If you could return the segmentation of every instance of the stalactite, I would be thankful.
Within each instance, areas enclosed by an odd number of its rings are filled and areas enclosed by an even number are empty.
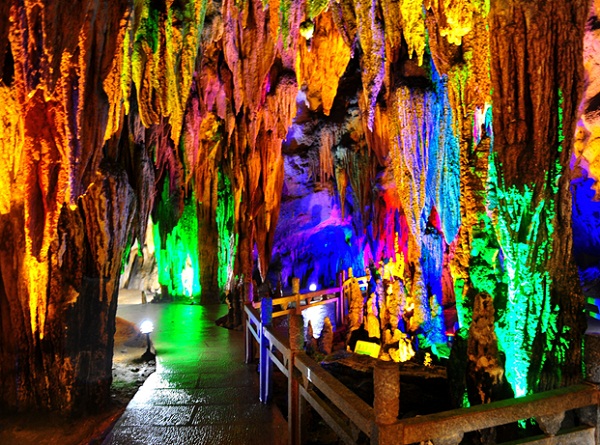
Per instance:
[[[198,234],[201,284],[204,291],[202,295],[202,302],[217,301],[219,293],[218,282],[218,264],[215,260],[219,249],[218,242],[219,238],[217,224],[218,193],[219,171],[218,166],[221,161],[223,154],[222,124],[219,118],[212,113],[208,113],[202,121],[198,130],[198,158],[195,163],[193,171],[196,193],[196,197],[198,201]]]
[[[129,25],[131,18],[130,14],[126,14],[120,22],[118,32],[118,39],[115,46],[121,51],[115,51],[115,56],[110,67],[110,70],[103,83],[103,88],[108,97],[109,109],[107,119],[106,131],[104,137],[104,141],[108,140],[120,131],[124,113],[129,113],[129,107],[130,82],[124,81],[124,79],[131,79],[130,49],[131,29]]]
[[[386,63],[390,64],[395,62],[397,60],[402,44],[402,25],[401,2],[397,0],[383,0],[380,2],[383,16],[386,46],[385,50],[386,58]]]
[[[319,151],[319,180],[322,184],[326,184],[334,175],[334,160],[332,150],[337,141],[335,133],[327,128],[322,130]]]
[[[492,147],[493,133],[491,123],[491,85],[488,60],[489,56],[489,41],[487,29],[487,21],[479,14],[474,25],[474,31],[462,38],[462,49],[464,56],[464,62],[447,67],[449,98],[453,110],[454,123],[460,146],[460,200],[462,224],[456,243],[456,247],[450,268],[455,281],[457,307],[460,326],[469,326],[473,302],[464,300],[472,284],[469,276],[473,236],[478,227],[485,228],[488,167],[488,160]],[[456,57],[454,48],[441,42],[436,48],[436,53],[432,54],[435,60],[453,61]],[[474,114],[470,110],[475,109]]]
[[[344,40],[334,24],[332,13],[324,12],[315,19],[315,31],[310,41],[304,38],[300,39],[299,49],[295,68],[300,88],[306,89],[306,99],[311,110],[315,111],[321,108],[324,115],[329,115],[338,89],[339,80],[344,73],[350,60],[350,49]]]
[[[429,221],[422,238],[421,265],[423,272],[423,276],[424,286],[428,294],[423,296],[429,299],[428,306],[430,311],[429,324],[423,327],[424,332],[425,344],[435,344],[444,343],[446,338],[443,315],[441,311],[441,306],[443,297],[442,292],[442,270],[445,247],[445,243],[442,235],[439,231],[439,227],[435,228]]]
[[[162,5],[148,0],[144,0],[136,9],[136,15],[130,22],[133,44],[133,51],[131,55],[131,72],[128,66],[124,68],[125,75],[131,73],[131,77],[136,87],[141,119],[145,127],[160,123],[160,117],[167,117],[172,130],[170,136],[177,146],[182,128],[184,112],[196,63],[208,0],[186,0],[176,5]]]
[[[573,169],[577,177],[586,178],[593,180],[591,187],[596,196],[600,196],[600,147],[595,136],[598,131],[598,84],[597,77],[600,49],[600,42],[597,37],[598,32],[596,28],[598,8],[597,2],[591,2],[591,6],[584,38],[584,66],[586,78],[581,105],[582,115],[578,125],[574,147],[575,165]]]
[[[277,2],[279,3],[279,28],[280,30],[278,44],[278,52],[283,64],[283,67],[287,70],[294,70],[295,65],[301,39],[300,31],[301,23],[305,16],[305,0],[278,0],[272,3],[272,7],[277,7]]]
[[[318,16],[324,11],[325,11],[328,5],[328,0],[307,0],[307,14],[308,18],[313,19]]]
[[[268,90],[268,74],[275,59],[276,51],[278,16],[278,12],[270,8],[264,8],[261,2],[257,0],[246,1],[237,6],[233,0],[225,0],[223,4],[224,36],[224,58],[233,75],[233,94],[236,113],[240,112],[243,106],[248,109],[250,121],[260,107],[264,99],[263,92]]]
[[[366,103],[364,95],[360,95],[359,102],[364,132],[366,141],[369,148],[375,155],[380,166],[387,167],[390,161],[389,156],[392,139],[390,136],[391,130],[391,125],[389,119],[389,113],[377,104],[374,110],[372,131],[368,126],[368,110],[369,104]]]
[[[5,109],[9,112],[3,113],[0,117],[0,144],[4,147],[11,147],[7,149],[0,150],[0,216],[5,215],[9,213],[14,202],[20,201],[24,192],[22,183],[16,179],[21,170],[25,139],[23,118],[20,113],[16,112],[18,105],[15,90],[9,88],[0,84],[0,101],[5,105]]]
[[[351,50],[351,54],[354,54],[357,32],[357,23],[353,0],[341,0],[338,2],[331,2],[328,9],[331,11],[333,20],[345,43]]]
[[[393,299],[369,302],[368,331],[383,331],[385,359],[411,356],[410,341],[398,328],[429,343],[442,342],[451,328],[454,297],[464,334],[485,291],[496,308],[495,328],[501,349],[508,354],[507,375],[517,395],[571,383],[580,377],[582,302],[571,257],[567,169],[582,73],[579,64],[586,1],[392,0],[295,0],[211,2],[204,0],[114,2],[83,0],[75,9],[67,2],[10,1],[0,4],[0,98],[6,111],[0,118],[0,389],[3,405],[68,409],[102,404],[108,397],[117,276],[122,251],[136,239],[143,239],[151,211],[162,251],[175,239],[195,245],[162,280],[195,295],[200,286],[188,286],[182,270],[199,272],[206,297],[234,291],[234,277],[244,286],[231,297],[234,325],[240,321],[241,301],[252,297],[251,284],[256,267],[266,280],[281,206],[285,161],[296,166],[327,202],[327,213],[301,196],[286,214],[310,226],[290,248],[288,260],[299,273],[328,280],[342,267],[391,259],[382,274],[392,281]],[[593,146],[577,153],[594,180],[597,169]],[[584,127],[596,114],[594,96],[582,104]],[[308,149],[320,162],[311,176],[302,160]],[[363,321],[354,301],[350,331]],[[86,346],[72,333],[81,331],[95,342]],[[586,126],[578,142],[591,137]],[[351,282],[354,299],[363,297]],[[477,359],[477,370],[488,368]],[[573,363],[565,361],[567,348]]]
[[[402,86],[396,92],[396,100],[393,112],[398,122],[398,135],[396,141],[392,146],[392,167],[403,209],[406,215],[409,229],[408,248],[408,261],[416,266],[409,288],[411,297],[415,299],[415,314],[411,322],[411,330],[422,324],[428,325],[432,319],[428,293],[425,287],[428,277],[423,275],[421,259],[423,252],[421,245],[425,235],[426,222],[434,206],[439,212],[444,238],[450,243],[457,234],[460,223],[458,174],[460,165],[458,161],[459,149],[453,130],[453,118],[449,106],[446,85],[432,66],[433,90],[416,91]],[[441,325],[429,333],[434,337],[443,333]]]
[[[449,43],[457,46],[461,45],[463,37],[473,30],[474,15],[481,14],[485,17],[489,11],[490,7],[490,0],[465,0],[461,1],[441,0],[437,0],[432,3],[431,8],[433,9],[439,24],[439,35],[446,38]]]
[[[374,0],[356,0],[355,4],[358,26],[358,35],[363,54],[361,58],[363,95],[367,98],[365,101],[368,105],[368,128],[372,130],[375,117],[375,107],[380,90],[383,84],[385,53],[385,36],[383,26],[377,14],[377,2]]]
[[[120,156],[130,176],[130,180],[134,188],[137,204],[137,211],[134,217],[133,230],[127,245],[132,245],[136,239],[142,246],[145,239],[150,215],[154,207],[155,197],[155,175],[154,164],[150,157],[149,149],[143,142],[139,143],[134,142],[133,136],[129,131],[129,125],[125,125],[121,134],[120,140],[116,143],[117,147],[115,149],[117,153],[112,158],[113,162]],[[106,145],[110,145],[112,141],[108,141]]]
[[[417,92],[412,93],[408,88],[404,87],[397,90],[393,111],[397,111],[398,133],[396,143],[392,145],[392,166],[401,203],[406,215],[410,233],[409,244],[412,248],[410,254],[410,261],[416,261],[421,253],[417,241],[421,236],[422,229],[421,216],[425,207],[426,193],[425,187],[426,179],[424,160],[428,158],[427,152],[428,146],[427,132],[424,134],[424,123],[427,113],[425,100],[423,93]]]
[[[424,13],[423,0],[400,0],[400,6],[402,18],[402,26],[404,38],[408,45],[409,57],[416,55],[419,65],[422,65],[426,45],[425,26],[423,20]]]
[[[155,164],[156,190],[155,205],[153,211],[154,217],[158,211],[162,214],[161,238],[165,239],[177,222],[184,209],[185,192],[181,186],[184,182],[184,167],[179,153],[175,148],[171,139],[169,125],[161,118],[160,124],[152,127],[146,131],[144,140],[154,153]],[[158,210],[157,205],[163,204],[163,210]],[[163,184],[167,185],[166,190]]]
[[[0,4],[0,78],[5,86],[10,87],[12,82],[14,79],[14,61],[12,51],[9,42],[9,34],[10,26],[9,22],[11,3],[7,1]],[[11,59],[13,63],[10,63]]]
[[[256,243],[259,255],[259,269],[264,280],[265,279],[271,256],[275,231],[279,214],[283,181],[283,156],[281,150],[281,145],[296,113],[296,98],[298,90],[295,78],[284,72],[278,79],[273,79],[272,91],[267,95],[264,108],[263,127],[260,133],[259,144],[262,148],[262,202],[257,203],[257,216],[255,220]]]

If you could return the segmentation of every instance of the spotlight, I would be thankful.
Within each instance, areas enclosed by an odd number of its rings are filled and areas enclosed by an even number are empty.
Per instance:
[[[141,323],[140,327],[140,331],[141,333],[149,335],[152,331],[153,333],[154,326],[152,321],[148,320],[145,320]]]
[[[153,332],[154,326],[151,320],[144,320],[140,326],[140,332],[146,335],[147,341],[147,348],[145,352],[142,356],[143,360],[148,362],[154,360],[156,356],[151,352],[150,333]]]
[[[311,283],[309,287],[309,291],[311,291],[312,292],[317,290],[317,285],[315,283]]]

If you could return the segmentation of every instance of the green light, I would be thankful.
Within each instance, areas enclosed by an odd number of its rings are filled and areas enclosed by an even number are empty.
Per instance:
[[[465,284],[463,279],[456,279],[454,283],[455,295],[456,301],[456,305],[459,328],[465,327],[469,327],[472,320],[472,305],[466,304],[466,298],[464,294],[465,290]]]
[[[159,47],[159,10],[154,8],[149,0],[145,0],[143,4],[141,16],[140,25],[136,34],[135,39],[136,43],[143,41],[147,43],[152,52],[156,53]]]
[[[506,355],[506,376],[513,388],[516,397],[524,396],[533,390],[531,383],[533,376],[529,376],[534,339],[541,335],[545,337],[547,346],[543,354],[552,353],[564,362],[564,356],[558,348],[554,347],[556,335],[556,321],[559,308],[550,306],[550,292],[552,279],[545,267],[548,257],[552,252],[551,240],[554,229],[554,201],[541,199],[536,203],[536,196],[544,196],[544,190],[540,193],[534,193],[535,186],[523,186],[522,191],[513,186],[505,187],[496,170],[495,158],[490,161],[490,186],[494,191],[488,195],[494,199],[489,203],[497,216],[496,232],[502,249],[507,280],[507,303],[496,323],[496,331],[500,345]],[[546,357],[541,357],[542,364]]]
[[[563,131],[563,121],[564,117],[563,102],[564,102],[563,93],[561,87],[558,90],[558,141],[559,145],[558,149],[559,153],[562,152],[563,148],[562,144],[565,138]]]
[[[158,222],[153,227],[153,231],[156,249],[155,253],[158,271],[158,280],[161,285],[168,287],[169,294],[175,298],[194,298],[199,297],[201,290],[199,278],[198,227],[195,199],[194,197],[186,201],[183,213],[173,229],[161,238],[161,224],[167,224],[161,216],[167,216],[166,221],[172,211],[168,198],[168,181],[165,181],[160,205],[158,207]]]
[[[329,0],[309,0],[307,4],[307,13],[308,17],[312,20],[319,15],[326,9],[329,4]]]
[[[280,0],[279,9],[279,15],[280,27],[279,31],[282,38],[283,46],[284,49],[287,49],[288,45],[289,27],[289,18],[291,2],[288,0]]]
[[[233,269],[237,248],[238,237],[234,232],[234,208],[235,204],[231,188],[231,183],[229,178],[219,170],[218,175],[218,199],[216,213],[216,219],[219,236],[218,243],[218,274],[217,279],[219,288],[222,292],[228,290],[233,274]]]
[[[500,250],[490,218],[485,213],[478,215],[481,229],[473,231],[473,239],[471,245],[471,251],[469,267],[469,275],[473,286],[480,292],[486,292],[495,299],[498,294],[498,285],[503,282],[502,272],[499,266],[499,254]]]
[[[120,274],[123,274],[125,268],[128,264],[130,256],[132,245],[132,243],[131,236],[128,236],[127,243],[123,252],[121,263],[121,267]],[[138,254],[139,256],[139,252],[138,250]]]
[[[463,393],[462,408],[468,408],[470,407],[470,403],[469,401],[467,392],[465,391],[464,395]]]

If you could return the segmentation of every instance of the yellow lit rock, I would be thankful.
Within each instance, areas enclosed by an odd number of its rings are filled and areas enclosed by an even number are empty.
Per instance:
[[[299,87],[306,89],[306,97],[311,110],[316,110],[321,106],[325,115],[329,115],[337,91],[339,80],[345,71],[351,56],[350,49],[346,44],[334,23],[331,12],[327,11],[318,16],[314,22],[314,34],[309,43],[306,39],[301,39],[296,62],[296,74]]]
[[[407,43],[410,57],[416,54],[419,65],[422,65],[426,42],[423,4],[422,0],[401,0],[401,10],[403,30],[404,37]]]

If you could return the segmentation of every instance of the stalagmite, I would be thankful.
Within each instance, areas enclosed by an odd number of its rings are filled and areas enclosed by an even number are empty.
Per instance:
[[[500,392],[497,388],[504,382],[504,367],[498,349],[498,340],[494,329],[495,313],[491,297],[483,292],[475,296],[475,304],[473,312],[473,320],[469,329],[469,337],[467,351],[468,359],[466,380],[469,397],[472,404],[489,403]]]
[[[305,349],[308,354],[311,355],[315,354],[319,349],[318,344],[318,340],[314,336],[314,331],[312,325],[311,320],[308,321],[307,329]]]
[[[344,283],[343,288],[345,297],[348,302],[348,333],[346,343],[348,343],[352,331],[359,329],[363,322],[363,312],[364,304],[363,297],[356,279],[352,274],[352,270],[350,268],[348,272],[349,278]]]
[[[319,340],[319,351],[326,355],[331,354],[333,346],[333,328],[329,317],[325,317],[322,331]]]
[[[364,325],[370,336],[383,336],[383,357],[401,361],[412,355],[411,341],[424,347],[444,343],[458,329],[461,344],[468,343],[474,371],[500,377],[500,365],[480,350],[495,348],[479,331],[494,328],[498,352],[506,354],[505,377],[517,396],[579,382],[581,378],[581,337],[585,329],[584,300],[573,256],[585,259],[583,279],[589,291],[598,279],[597,236],[595,215],[598,171],[595,141],[597,105],[596,57],[597,17],[584,0],[431,0],[308,0],[253,0],[79,1],[76,8],[66,1],[0,1],[0,277],[0,405],[10,411],[33,408],[70,412],[101,407],[108,400],[115,310],[122,255],[153,235],[160,283],[166,297],[216,302],[227,296],[231,309],[229,328],[242,325],[243,303],[254,298],[253,286],[279,280],[288,288],[294,275],[305,285],[339,286],[337,273],[349,267],[362,271],[367,264],[385,264],[363,321],[363,294],[353,276],[342,285],[349,305],[348,337]],[[575,219],[571,218],[570,159],[576,178]],[[583,75],[584,31],[587,75]],[[574,239],[571,226],[581,230]]]
[[[378,312],[376,304],[376,297],[373,292],[368,298],[366,304],[366,318],[364,322],[369,337],[378,338],[381,336],[380,329],[380,321],[378,317]]]

